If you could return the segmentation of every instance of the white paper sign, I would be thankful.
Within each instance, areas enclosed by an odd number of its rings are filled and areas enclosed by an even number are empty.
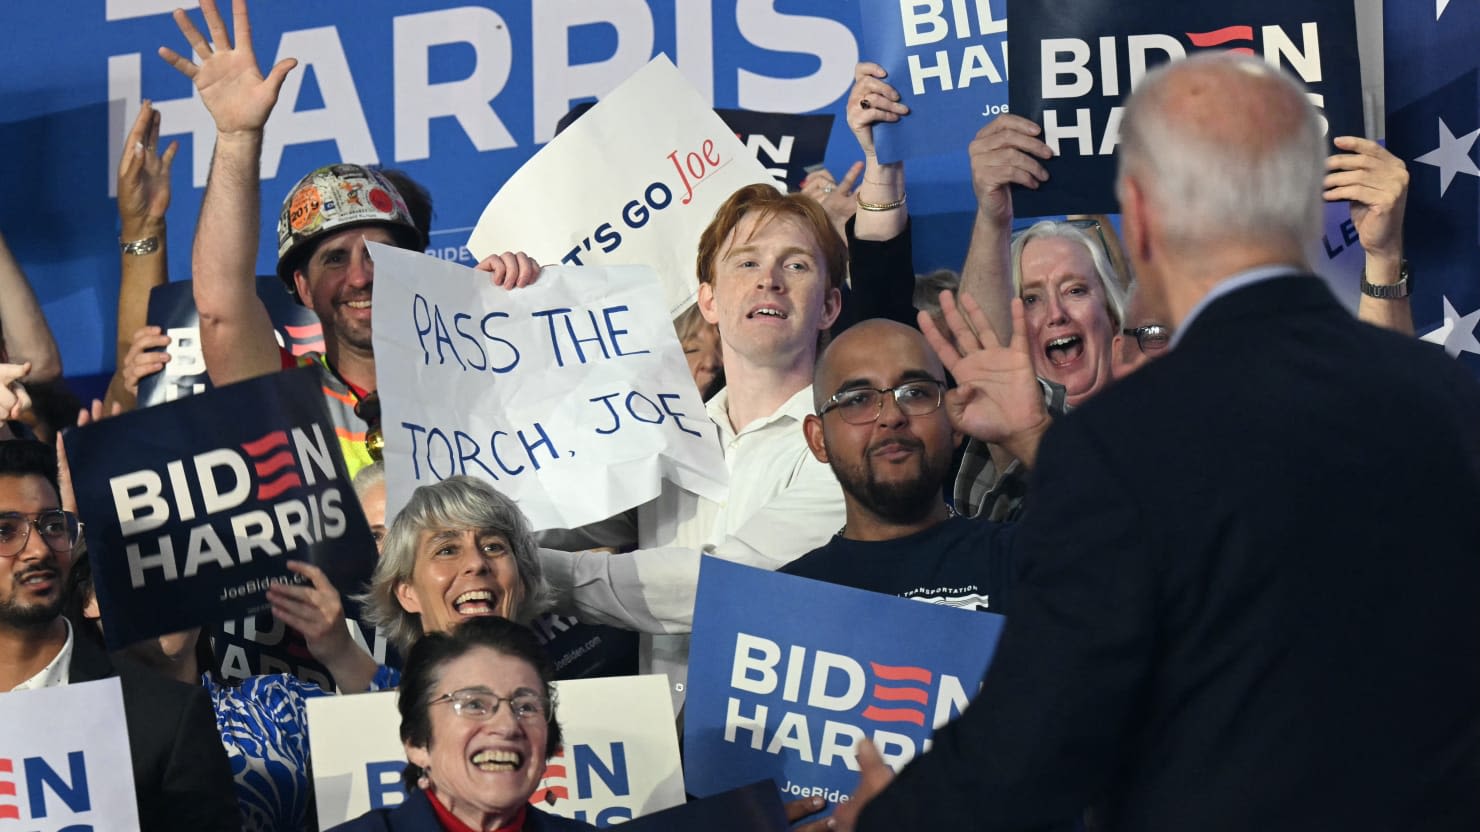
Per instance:
[[[724,499],[727,474],[715,428],[706,413],[661,298],[656,277],[647,267],[544,268],[536,285],[512,291],[492,287],[485,273],[429,256],[371,242],[369,248],[377,267],[373,327],[387,471],[387,517],[400,510],[415,488],[459,473],[482,478],[517,502],[536,530],[575,527],[604,519],[658,496],[662,478],[715,501]]]
[[[476,259],[502,251],[524,251],[544,265],[646,264],[663,278],[670,317],[677,317],[693,300],[697,288],[696,261],[698,239],[722,203],[739,188],[752,183],[775,184],[775,180],[664,55],[659,55],[598,103],[515,172],[487,205],[466,245]]]
[[[604,827],[684,803],[685,795],[671,704],[664,675],[559,681],[556,685],[557,712],[564,734],[563,748],[552,758],[530,803],[549,812]],[[396,806],[404,799],[400,776],[405,765],[395,691],[308,699],[307,710],[320,829],[326,829],[374,809]]]
[[[62,832],[66,830],[91,830],[95,832],[136,832],[140,829],[120,682],[117,678],[0,694],[0,720],[4,738],[0,748],[0,828],[30,832]]]

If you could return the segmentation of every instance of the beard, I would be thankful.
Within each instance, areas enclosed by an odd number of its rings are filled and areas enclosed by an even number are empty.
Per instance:
[[[10,598],[0,599],[0,624],[19,630],[40,630],[50,626],[63,611],[68,593],[66,589],[57,592],[54,599],[28,604],[21,604],[17,600],[21,583],[33,572],[43,570],[51,572],[59,586],[66,587],[67,571],[52,555],[36,565],[12,574],[11,578],[14,589]]]
[[[916,440],[896,439],[901,443],[922,451],[912,462],[915,470],[909,475],[889,480],[881,480],[873,454],[866,452],[860,466],[842,467],[834,460],[830,464],[844,492],[869,511],[888,523],[907,524],[920,521],[938,506],[943,498],[942,488],[951,460],[950,452],[932,457],[924,452],[924,444]]]

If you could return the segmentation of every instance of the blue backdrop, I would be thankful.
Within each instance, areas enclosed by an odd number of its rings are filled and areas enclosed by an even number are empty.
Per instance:
[[[509,174],[548,140],[558,117],[574,103],[599,97],[658,52],[667,52],[690,80],[718,106],[780,112],[834,112],[841,116],[858,51],[860,4],[854,0],[617,0],[596,4],[574,0],[484,0],[476,5],[440,0],[339,0],[310,4],[259,0],[251,7],[257,56],[264,67],[289,54],[299,59],[269,131],[265,157],[259,274],[273,270],[277,205],[296,179],[315,166],[341,159],[401,168],[428,186],[436,201],[432,248],[455,257],[485,203]],[[0,96],[0,170],[9,198],[0,202],[0,228],[26,269],[62,347],[69,378],[112,371],[118,265],[116,208],[112,196],[117,154],[141,98],[151,99],[163,114],[164,141],[180,139],[169,220],[171,278],[189,278],[189,253],[214,131],[189,82],[155,55],[158,46],[188,49],[168,11],[188,0],[94,0],[84,3],[6,3],[0,17],[11,44],[0,61],[5,83]],[[956,265],[964,249],[973,205],[963,151],[959,159],[910,165],[919,266]],[[842,117],[834,124],[827,162],[838,175],[860,155]],[[465,83],[452,105],[438,107],[437,85]]]

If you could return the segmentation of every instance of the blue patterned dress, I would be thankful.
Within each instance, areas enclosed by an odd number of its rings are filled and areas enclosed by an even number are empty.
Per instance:
[[[218,728],[232,771],[246,832],[298,832],[305,828],[310,801],[309,746],[305,702],[309,698],[327,695],[319,686],[284,674],[253,676],[236,685],[219,685],[205,673],[201,683],[212,698]],[[393,689],[399,682],[399,672],[381,665],[369,690]]]

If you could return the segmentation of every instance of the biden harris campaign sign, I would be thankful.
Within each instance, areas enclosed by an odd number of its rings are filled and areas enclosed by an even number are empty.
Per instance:
[[[682,804],[685,796],[670,696],[664,676],[649,675],[555,682],[556,715],[562,728],[563,745],[544,765],[543,776],[529,802],[547,812],[605,827]],[[405,798],[401,777],[406,761],[398,730],[400,719],[395,692],[383,692],[309,699],[307,713],[319,827],[324,830],[370,811],[399,805]]]
[[[1255,56],[1285,70],[1302,82],[1327,125],[1327,137],[1363,134],[1362,100],[1353,3],[1324,0],[1228,0],[1214,4],[1160,2],[1145,0],[1108,4],[1098,0],[1032,0],[1011,5],[1009,98],[1014,112],[1038,123],[1044,129],[1040,137],[1056,154],[1045,165],[1051,177],[1036,190],[1015,189],[1014,208],[1019,217],[1118,211],[1113,185],[1124,101],[1150,68],[1208,50],[1232,51]]]
[[[305,559],[322,568],[342,594],[360,590],[373,569],[376,547],[348,478],[314,368],[302,368],[273,374],[105,420],[74,431],[66,440],[79,510],[84,521],[107,643],[114,649],[147,637],[252,614],[266,609],[265,592],[271,583],[296,581],[283,560]]]
[[[120,681],[116,677],[97,681],[0,694],[0,726],[4,727],[0,748],[0,830],[20,832],[140,832]]]
[[[898,122],[877,124],[874,133],[877,156],[882,163],[945,153],[964,154],[967,145],[982,126],[1008,109],[1007,0],[861,0],[862,33],[861,58],[880,64],[888,74],[885,80],[895,88],[911,113]]]
[[[160,327],[172,340],[165,350],[170,358],[162,370],[139,380],[138,405],[144,407],[202,392],[211,386],[200,340],[199,317],[193,296],[193,280],[156,285],[150,293],[146,319],[148,324]],[[313,312],[295,302],[276,277],[259,277],[256,282],[257,294],[267,309],[279,346],[295,358],[311,352],[324,352],[324,339],[321,323]]]
[[[960,714],[975,695],[992,656],[1005,618],[992,613],[973,612],[763,571],[706,556],[701,567],[694,620],[684,734],[686,783],[693,794],[705,797],[761,778],[772,778],[788,799],[821,795],[831,803],[847,800],[857,783],[856,747],[865,737],[873,741],[886,761],[896,769],[929,748],[934,730]]]

